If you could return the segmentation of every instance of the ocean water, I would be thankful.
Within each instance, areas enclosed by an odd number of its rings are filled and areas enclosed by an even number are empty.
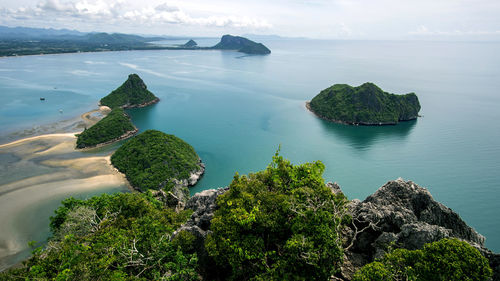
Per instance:
[[[0,59],[0,96],[4,102],[0,104],[0,141],[13,132],[68,119],[95,108],[99,99],[120,85],[130,73],[137,73],[161,100],[158,104],[145,108],[128,110],[139,130],[156,129],[178,136],[192,145],[206,164],[206,173],[191,193],[228,185],[235,173],[246,174],[264,169],[280,145],[282,155],[297,164],[320,159],[326,166],[324,176],[327,181],[336,181],[350,199],[363,199],[388,181],[402,177],[429,189],[434,198],[456,211],[470,225],[487,238],[486,245],[496,252],[500,251],[498,211],[500,207],[500,82],[500,42],[321,41],[315,40],[271,40],[263,42],[273,51],[270,56],[250,56],[230,51],[138,51],[32,56]],[[358,127],[330,123],[317,118],[305,109],[304,103],[322,90],[336,83],[345,83],[357,86],[368,81],[376,84],[384,90],[393,93],[415,92],[419,97],[422,109],[418,120],[387,127]]]

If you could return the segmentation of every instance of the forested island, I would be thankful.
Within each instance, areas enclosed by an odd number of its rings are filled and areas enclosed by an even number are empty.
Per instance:
[[[264,55],[272,53],[268,48],[261,43],[257,43],[246,38],[237,36],[228,35],[224,35],[219,43],[212,47],[212,49],[227,50],[236,50],[236,51],[248,54],[257,54]]]
[[[142,79],[136,74],[130,74],[127,79],[123,84],[106,96],[100,100],[100,105],[108,106],[113,109],[117,107],[126,108],[142,107],[150,105],[158,102],[160,100],[155,95],[148,90],[146,85]]]
[[[131,121],[129,116],[124,110],[125,108],[144,107],[160,101],[155,95],[148,90],[146,85],[140,77],[136,74],[130,74],[127,79],[122,85],[100,100],[100,105],[109,107],[113,110],[105,117],[92,126],[81,133],[76,135],[77,137],[76,148],[92,148],[108,144],[131,137],[136,134],[138,130]]]
[[[402,95],[396,95],[385,92],[373,83],[365,83],[360,86],[355,87],[345,84],[336,84],[322,91],[309,102],[306,104],[307,108],[321,118],[330,121],[354,125],[394,125],[401,121],[413,120],[417,118],[421,107],[417,96],[413,93]]]
[[[500,256],[484,248],[484,238],[467,225],[456,213],[434,200],[427,190],[410,181],[397,180],[389,182],[363,201],[348,201],[336,183],[325,183],[322,174],[325,167],[320,161],[295,165],[277,154],[267,168],[254,174],[242,175],[236,173],[229,187],[215,190],[206,190],[193,196],[185,205],[173,207],[166,196],[151,192],[102,195],[85,200],[67,198],[51,219],[50,225],[53,235],[45,247],[35,249],[32,257],[19,266],[0,274],[0,280],[38,279],[53,280],[358,280],[414,280],[418,281],[447,280],[498,280]]]
[[[80,149],[85,148],[90,148],[103,145],[127,138],[137,133],[138,129],[134,126],[129,117],[122,108],[115,108],[108,115],[92,126],[81,133],[76,135],[77,137],[76,147]]]
[[[133,187],[141,191],[155,190],[162,189],[167,192],[172,191],[173,187],[177,185],[185,187],[189,185],[194,185],[204,171],[204,166],[193,147],[178,137],[154,130],[147,130],[130,140],[115,151],[111,158],[112,164],[120,171],[125,174],[128,180]]]

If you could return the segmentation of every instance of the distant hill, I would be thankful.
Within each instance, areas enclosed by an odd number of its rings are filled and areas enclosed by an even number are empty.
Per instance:
[[[238,36],[224,35],[219,43],[212,47],[212,49],[227,50],[235,50],[243,53],[250,54],[269,54],[272,52],[268,48],[261,43],[257,43],[246,38]]]
[[[14,27],[0,26],[0,39],[9,39],[18,38],[16,39],[25,38],[44,38],[49,37],[72,36],[82,36],[87,33],[80,32],[75,30],[63,29],[51,29],[53,28],[47,29],[40,28],[18,27]]]
[[[401,121],[412,120],[418,118],[418,113],[421,107],[417,96],[413,93],[402,95],[397,95],[384,92],[379,87],[372,83],[366,83],[357,87],[353,87],[346,84],[336,84],[322,91],[310,101],[307,105],[310,110],[323,119],[341,123],[361,125],[394,125]]]
[[[141,107],[149,105],[157,102],[160,100],[156,96],[147,89],[147,87],[141,78],[136,74],[130,74],[127,79],[122,85],[100,100],[100,104],[113,108],[119,107],[126,108]]]
[[[188,48],[193,48],[197,46],[198,45],[194,40],[190,39],[188,42],[182,45],[181,46],[181,47]]]

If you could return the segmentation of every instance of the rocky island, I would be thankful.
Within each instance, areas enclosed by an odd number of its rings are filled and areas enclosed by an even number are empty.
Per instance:
[[[228,35],[224,35],[219,43],[212,47],[210,49],[227,50],[236,50],[236,51],[248,54],[253,54],[264,55],[272,53],[266,46],[261,43],[257,43],[244,37]]]
[[[178,137],[154,130],[147,130],[130,140],[115,151],[111,158],[111,162],[120,172],[124,173],[132,186],[139,191],[157,190],[161,189],[165,192],[172,192],[174,196],[187,198],[189,194],[187,187],[195,184],[203,173],[205,167],[193,147]]]
[[[189,40],[189,41],[179,47],[188,48],[194,48],[198,46],[198,44],[192,39]]]
[[[127,79],[122,85],[100,100],[100,104],[112,108],[112,109],[117,107],[128,108],[143,107],[159,102],[159,98],[158,98],[152,93],[148,90],[146,85],[140,77],[136,74],[130,74]]]
[[[385,92],[373,83],[364,83],[362,86],[355,87],[345,84],[336,84],[322,91],[309,102],[305,106],[320,118],[330,121],[347,124],[356,125],[394,125],[401,121],[407,121],[416,119],[421,108],[418,98],[414,93],[410,93],[403,95],[396,95]]]

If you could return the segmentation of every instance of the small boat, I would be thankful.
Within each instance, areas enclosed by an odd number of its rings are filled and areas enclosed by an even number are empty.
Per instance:
[[[63,110],[61,109],[58,110],[60,111],[58,112],[63,113]]]
[[[40,100],[43,101],[46,99],[44,97],[40,97]]]

